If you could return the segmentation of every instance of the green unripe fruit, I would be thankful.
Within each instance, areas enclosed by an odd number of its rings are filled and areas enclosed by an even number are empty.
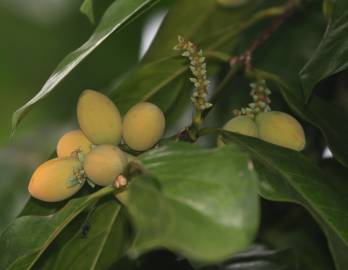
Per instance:
[[[77,106],[77,116],[80,128],[90,141],[96,144],[110,144],[117,145],[121,138],[121,134],[122,120],[119,111],[113,102],[106,96],[98,92],[91,90],[84,90],[79,98]]]
[[[259,138],[267,142],[271,143],[288,148],[298,151],[304,150],[305,144],[305,136],[304,131],[300,123],[294,118],[288,114],[282,112],[274,111],[259,114],[256,118],[256,122],[258,127],[259,134]]]
[[[249,0],[217,0],[218,3],[223,6],[228,7],[236,7],[241,6],[248,3],[249,2],[251,1]]]
[[[247,116],[236,116],[228,121],[223,127],[223,131],[224,130],[237,133],[248,136],[254,137],[258,137],[258,128],[256,124],[251,117]],[[217,144],[219,147],[225,145],[220,136],[218,138]]]
[[[92,144],[84,134],[82,131],[78,130],[74,130],[66,133],[62,136],[58,142],[56,150],[57,152],[57,156],[60,157],[68,157],[70,156],[77,151],[79,151],[85,155],[86,154],[91,150],[91,146]]]
[[[36,169],[31,178],[28,189],[31,196],[42,201],[49,202],[56,202],[64,200],[70,197],[80,190],[85,180],[83,176],[80,172],[82,172],[82,166],[77,158],[69,157],[57,158],[45,162]]]
[[[132,107],[126,114],[123,121],[123,138],[125,142],[128,146],[134,150],[139,151],[143,151],[148,149],[155,145],[158,140],[162,137],[165,129],[165,118],[163,113],[160,108],[153,104],[148,102],[141,102]]]
[[[117,176],[119,176],[124,170],[127,165],[127,158],[125,154],[118,147],[110,145],[98,145],[86,155],[84,161],[84,169],[87,176],[96,184],[101,186],[105,186],[112,185]]]

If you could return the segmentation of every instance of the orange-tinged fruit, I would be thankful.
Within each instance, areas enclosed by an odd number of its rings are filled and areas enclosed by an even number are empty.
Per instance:
[[[56,150],[57,152],[57,156],[60,157],[68,157],[77,152],[78,151],[85,155],[86,154],[91,150],[92,143],[91,143],[81,130],[74,130],[66,133],[62,136],[58,142]]]
[[[154,104],[147,102],[142,102],[135,105],[128,111],[124,117],[122,130],[123,134],[123,138],[126,144],[132,149],[138,151],[144,151],[154,146],[163,135],[165,128],[165,117],[163,113],[159,107]]]
[[[84,90],[79,98],[77,106],[77,116],[80,128],[90,141],[95,144],[111,144],[116,145],[120,142],[122,122],[120,113],[115,104],[106,96],[94,90]]]
[[[259,114],[256,118],[256,123],[258,127],[259,138],[267,142],[275,144],[284,147],[299,151],[303,150],[305,146],[305,134],[303,129],[301,125],[295,118],[288,114],[282,112],[274,111]]]
[[[118,147],[110,145],[99,145],[93,149],[85,156],[84,163],[84,169],[87,176],[90,180],[96,184],[101,186],[105,186],[112,185],[117,176],[119,176],[124,170],[127,165],[127,158],[123,151],[118,148]]]
[[[43,163],[36,169],[31,178],[28,188],[29,192],[31,196],[42,201],[49,202],[56,202],[64,200],[72,196],[81,189],[85,180],[83,177],[76,179],[76,175],[82,169],[82,165],[77,158],[71,157],[60,158],[52,159]]]
[[[256,124],[251,117],[247,116],[236,116],[224,124],[223,129],[224,130],[237,133],[248,136],[254,137],[258,137],[258,128]],[[225,145],[220,136],[219,136],[217,141],[217,145],[220,147],[224,145]]]

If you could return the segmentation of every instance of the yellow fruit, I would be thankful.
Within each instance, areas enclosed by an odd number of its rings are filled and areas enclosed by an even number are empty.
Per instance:
[[[121,130],[122,122],[120,114],[114,103],[106,96],[98,92],[91,90],[84,90],[79,98],[77,106],[77,116],[80,127],[89,140],[95,144],[111,144],[115,145],[119,143],[121,136]]]
[[[245,116],[238,116],[231,119],[223,126],[223,130],[224,130],[237,133],[248,136],[254,137],[258,137],[258,129],[256,124],[251,117]],[[217,144],[219,147],[225,145],[220,136],[218,138]]]
[[[91,150],[91,146],[92,144],[88,139],[83,133],[82,131],[78,130],[74,130],[66,133],[62,136],[58,142],[56,150],[57,152],[57,156],[60,157],[67,157],[71,156],[74,152],[79,151],[80,151],[84,154],[86,154]]]
[[[119,176],[124,170],[127,164],[127,157],[118,147],[110,145],[98,145],[85,156],[84,165],[84,169],[87,176],[96,184],[101,186],[105,186],[112,185],[117,176]]]
[[[82,169],[82,165],[77,158],[69,157],[63,158],[58,158],[50,160],[45,162],[37,168],[31,178],[28,188],[29,192],[31,196],[37,199],[47,202],[56,202],[64,200],[70,197],[80,190],[84,182],[84,178],[75,179],[75,173],[77,173]]]
[[[218,3],[223,6],[228,7],[237,7],[248,3],[249,2],[251,1],[249,0],[217,0]]]
[[[258,127],[259,134],[259,138],[267,142],[271,143],[288,148],[299,151],[303,150],[305,146],[305,136],[303,128],[297,120],[288,114],[282,112],[274,111],[259,114],[256,118],[256,122]]]
[[[163,112],[155,105],[151,103],[147,102],[141,102],[132,107],[126,114],[123,121],[123,138],[125,142],[128,146],[134,150],[139,151],[143,151],[148,149],[155,145],[158,140],[162,137],[165,129],[165,118]]]

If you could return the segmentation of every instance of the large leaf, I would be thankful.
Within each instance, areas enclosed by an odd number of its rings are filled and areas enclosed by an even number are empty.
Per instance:
[[[121,29],[124,25],[149,8],[159,0],[118,0],[108,8],[95,31],[92,35],[81,47],[67,55],[60,63],[39,92],[28,102],[14,113],[12,123],[14,129],[24,116],[32,107],[36,103],[48,95],[72,70],[107,38],[113,33]]]
[[[0,238],[0,269],[30,269],[42,254],[58,235],[78,214],[102,197],[112,192],[114,188],[109,188],[107,187],[87,196],[71,200],[60,210],[57,213],[45,216],[23,216],[18,218],[4,230]]]
[[[274,82],[279,87],[284,98],[293,111],[299,115],[303,119],[318,128],[324,136],[330,149],[333,153],[336,159],[348,168],[348,145],[346,142],[348,134],[348,125],[344,125],[348,120],[348,114],[343,110],[333,105],[314,95],[313,95],[309,103],[305,103],[303,100],[297,93],[296,88],[290,86],[276,75],[266,72],[258,72],[262,76]]]
[[[347,266],[342,255],[342,250],[348,251],[348,215],[346,209],[348,202],[347,198],[344,193],[336,190],[330,181],[330,177],[328,177],[316,166],[308,159],[300,153],[270,144],[263,142],[260,140],[227,132],[223,132],[224,138],[239,144],[250,153],[255,160],[263,166],[258,171],[260,181],[260,189],[261,195],[270,200],[288,201],[302,204],[313,216],[320,224],[328,238],[333,254],[337,266],[342,266],[338,269],[346,269]],[[338,245],[341,249],[337,249]]]
[[[134,179],[126,192],[120,194],[119,199],[125,204],[132,218],[136,232],[136,237],[130,252],[138,254],[151,249],[165,247],[185,255],[192,259],[209,262],[214,261],[220,261],[229,257],[234,253],[246,249],[253,239],[257,230],[259,221],[259,204],[257,194],[255,174],[248,167],[248,159],[245,154],[231,147],[220,149],[202,149],[194,145],[178,143],[161,147],[145,154],[140,157],[140,161],[145,170],[145,174]]]
[[[311,97],[312,90],[317,83],[330,76],[348,68],[348,11],[345,11],[338,19],[333,21],[333,23],[329,25],[325,34],[321,42],[311,58],[300,72],[300,74],[303,85],[304,94],[306,101]]]
[[[95,209],[91,209],[90,213],[87,217],[81,229],[75,231],[72,237],[64,242],[58,238],[57,248],[41,257],[48,260],[44,269],[53,269],[57,270],[62,269],[109,269],[109,267],[123,256],[124,256],[130,241],[130,232],[126,217],[119,203],[116,202],[115,198],[111,197],[99,204]],[[82,230],[86,231],[83,234]]]

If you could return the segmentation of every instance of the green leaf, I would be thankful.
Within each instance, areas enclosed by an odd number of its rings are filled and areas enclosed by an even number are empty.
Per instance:
[[[306,104],[296,93],[297,89],[289,86],[289,85],[276,75],[262,71],[256,71],[264,78],[274,82],[279,88],[284,98],[292,110],[296,113],[303,119],[318,128],[324,136],[330,149],[337,160],[347,167],[348,167],[348,144],[346,143],[348,135],[348,125],[342,124],[348,122],[348,115],[344,110],[333,105],[314,95],[312,97],[310,101]]]
[[[45,97],[85,58],[93,51],[108,37],[113,33],[119,30],[130,21],[147,10],[159,0],[117,0],[107,10],[104,15],[95,31],[92,35],[81,47],[67,55],[60,63],[39,92],[27,103],[13,114],[12,123],[13,131],[25,115],[32,107],[32,106]]]
[[[109,188],[107,187],[96,192],[91,195],[71,200],[60,210],[57,213],[46,216],[22,216],[18,218],[11,224],[4,231],[0,237],[0,269],[30,269],[42,254],[62,230],[82,211],[100,198],[112,192],[114,188]]]
[[[348,41],[347,37],[348,33],[348,11],[345,11],[339,18],[335,20],[329,25],[323,38],[318,47],[311,58],[303,68],[300,73],[303,86],[304,95],[307,102],[311,96],[312,92],[315,85],[322,80],[330,76],[340,72],[348,68]]]
[[[122,82],[120,86],[116,90],[111,93],[111,97],[118,105],[119,110],[124,113],[134,104],[140,101],[150,100],[160,106],[163,111],[167,111],[179,95],[183,85],[184,80],[188,81],[187,76],[182,76],[188,68],[183,59],[172,57],[149,63],[139,67],[129,74],[126,80]]]
[[[63,245],[46,256],[41,256],[50,258],[54,257],[54,262],[46,265],[46,269],[53,269],[57,270],[62,269],[109,269],[111,265],[124,256],[129,245],[131,236],[126,216],[120,204],[112,196],[100,204],[94,209],[92,209],[81,229],[76,231],[72,237],[65,242],[61,243]],[[81,232],[85,229],[85,235]]]
[[[253,240],[259,224],[259,203],[257,195],[256,180],[254,172],[248,168],[248,156],[232,147],[227,147],[219,149],[203,149],[191,144],[178,143],[164,146],[140,156],[140,161],[145,170],[145,175],[139,176],[134,179],[126,192],[119,194],[119,199],[125,204],[132,218],[136,233],[135,239],[130,252],[136,255],[155,248],[164,247],[183,254],[192,259],[207,262],[213,262],[220,261],[229,257],[234,253],[245,249]]]
[[[239,135],[228,132],[222,132],[225,139],[237,143],[250,153],[255,160],[263,166],[258,171],[260,182],[260,191],[261,195],[270,200],[295,202],[303,205],[309,211],[322,227],[331,245],[331,248],[337,265],[342,264],[342,257],[338,249],[332,249],[332,242],[339,243],[341,248],[348,251],[348,215],[346,209],[348,201],[345,195],[341,192],[337,191],[331,183],[329,178],[315,165],[301,153],[264,142],[254,138]]]
[[[92,0],[84,0],[80,8],[80,12],[87,16],[87,17],[93,25],[95,22],[94,11],[93,7],[94,1]]]

